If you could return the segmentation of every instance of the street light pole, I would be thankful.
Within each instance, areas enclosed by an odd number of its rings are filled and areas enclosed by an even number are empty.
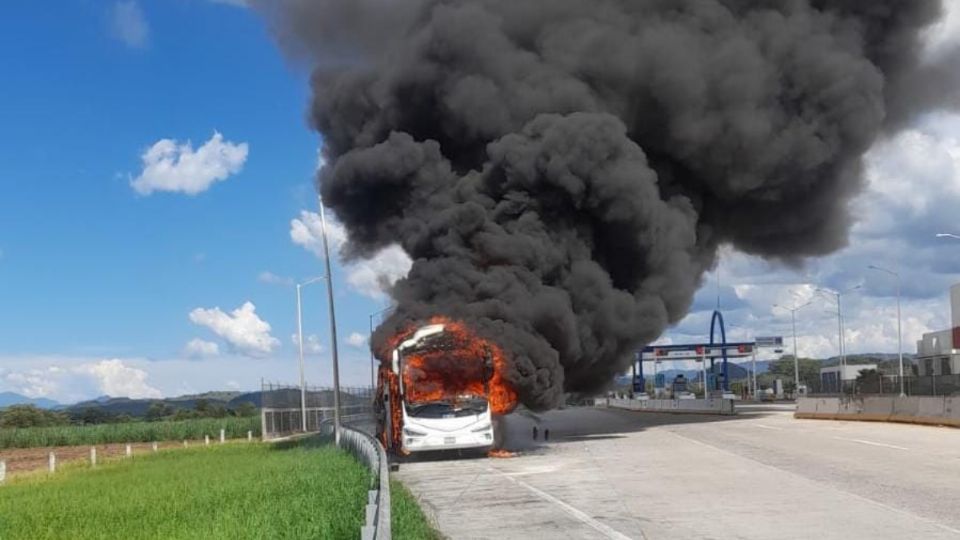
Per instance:
[[[330,324],[333,365],[334,400],[334,411],[335,441],[339,446],[341,426],[340,395],[339,366],[336,321],[335,314],[333,283],[325,219],[324,205],[321,196],[318,196],[319,207],[321,220],[321,230],[326,274],[328,303]]]
[[[370,354],[371,386],[372,390],[376,386],[374,372],[375,374],[375,357],[372,345],[372,335],[374,330],[373,325],[373,318],[387,312],[393,309],[393,306],[391,306],[380,310],[368,316],[369,322],[369,331],[368,344],[370,347]]]
[[[904,366],[903,361],[902,338],[901,305],[901,281],[900,274],[891,270],[870,264],[868,268],[890,274],[896,278],[897,290],[897,318],[898,340],[899,373],[900,383],[900,396],[905,397]]]
[[[824,288],[818,288],[816,291],[834,296],[837,304],[838,330],[839,344],[839,348],[841,364],[840,381],[842,386],[843,375],[845,374],[846,360],[844,338],[844,331],[842,309],[842,295],[861,288],[862,284],[845,291],[836,291]]]
[[[790,308],[776,304],[773,307],[787,310],[791,312],[793,340],[793,350],[795,373],[795,393],[799,394],[800,382],[799,373],[798,350],[798,345],[796,327],[796,312],[812,303],[808,301],[808,302],[802,305]]]
[[[301,397],[301,417],[302,431],[307,432],[306,404],[305,377],[304,370],[304,355],[303,348],[302,325],[301,290],[301,284],[296,283],[297,313],[297,330],[299,353],[299,369]]]
[[[306,402],[305,379],[303,342],[302,327],[302,299],[301,292],[302,288],[324,278],[322,277],[316,277],[308,280],[303,283],[296,283],[297,326],[297,330],[299,353],[299,365],[300,379],[302,431],[307,432]]]

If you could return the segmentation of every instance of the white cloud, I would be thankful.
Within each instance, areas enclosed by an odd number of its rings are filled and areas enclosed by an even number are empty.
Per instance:
[[[114,397],[147,398],[157,398],[162,397],[161,391],[146,384],[147,373],[143,370],[127,366],[120,359],[103,360],[93,364],[87,364],[76,368],[78,373],[90,375],[96,380],[99,390],[104,394]]]
[[[219,346],[217,343],[203,340],[198,338],[194,338],[187,343],[184,348],[184,353],[187,357],[194,358],[204,358],[216,356],[220,354]]]
[[[264,271],[259,274],[257,278],[259,282],[267,284],[290,286],[294,284],[293,279],[289,277],[280,276],[268,271]]]
[[[112,31],[115,37],[130,47],[141,48],[147,45],[149,39],[150,29],[142,10],[136,0],[114,2],[111,15]]]
[[[195,151],[189,141],[180,145],[176,140],[160,139],[141,155],[143,169],[140,175],[131,181],[131,185],[136,192],[142,195],[148,195],[156,191],[177,192],[193,195],[206,191],[213,184],[241,171],[248,155],[248,143],[237,144],[224,140],[222,134],[214,132],[213,136]]]
[[[232,387],[232,380],[242,390],[259,389],[262,377],[274,382],[296,383],[299,373],[295,347],[285,347],[285,351],[267,358],[252,358],[223,351],[220,356],[208,358],[201,362],[178,356],[167,358],[118,357],[124,366],[147,373],[145,384],[166,396],[176,396]],[[5,355],[0,351],[0,392],[9,391],[36,397],[46,397],[64,403],[72,403],[112,392],[92,372],[91,367],[110,357],[94,356],[32,355],[21,356]],[[340,378],[344,386],[370,385],[369,356],[366,352],[344,346],[341,351]],[[307,374],[309,385],[332,386],[332,371],[328,362],[310,364]]]
[[[189,313],[190,320],[196,324],[206,327],[225,340],[233,349],[242,354],[259,357],[267,355],[280,345],[280,341],[270,335],[271,325],[257,316],[255,305],[247,300],[242,306],[227,314],[217,307],[211,309],[197,308]]]
[[[810,260],[801,268],[789,268],[724,248],[720,270],[724,316],[733,339],[750,338],[760,335],[782,335],[787,338],[786,352],[792,352],[790,313],[773,309],[771,304],[798,305],[813,299],[813,303],[797,313],[798,348],[801,355],[825,358],[839,354],[836,306],[813,291],[819,285],[842,291],[861,284],[862,288],[843,296],[844,334],[847,353],[897,352],[896,281],[892,276],[867,268],[873,264],[901,273],[903,352],[915,352],[915,343],[923,333],[949,327],[948,286],[960,279],[960,243],[935,238],[935,232],[960,232],[955,216],[960,204],[960,114],[930,116],[920,124],[900,134],[879,142],[866,157],[867,190],[852,203],[851,210],[856,220],[848,247],[830,256]],[[716,301],[715,273],[706,276],[689,315],[666,334],[669,339],[680,343],[709,339],[710,312]]]
[[[309,355],[317,355],[323,352],[324,348],[321,343],[319,337],[315,334],[304,335],[304,340],[303,344],[304,348],[304,354]],[[296,333],[290,335],[290,340],[296,349],[299,345]]]
[[[69,401],[92,397],[105,394],[113,397],[152,398],[161,397],[161,392],[147,383],[147,372],[128,365],[119,358],[94,361],[85,361],[71,365],[55,364],[18,370],[7,370],[0,376],[0,380],[14,391],[32,398],[43,397]],[[31,362],[27,365],[32,365],[37,362]]]
[[[367,342],[367,338],[365,335],[358,332],[352,332],[348,337],[346,341],[351,346],[357,348],[364,348]]]
[[[56,395],[59,387],[59,368],[52,368],[32,369],[25,371],[7,371],[3,378],[5,382],[13,387],[16,392],[31,398],[48,397]]]
[[[378,252],[373,257],[343,263],[347,276],[347,282],[356,291],[366,296],[376,299],[381,299],[385,296],[384,291],[388,290],[396,281],[406,276],[412,264],[412,260],[399,245],[391,245]],[[320,214],[302,210],[299,218],[291,220],[290,229],[291,240],[318,257],[323,258]],[[332,219],[327,219],[328,238],[333,252],[339,252],[347,241],[347,234],[343,225]]]

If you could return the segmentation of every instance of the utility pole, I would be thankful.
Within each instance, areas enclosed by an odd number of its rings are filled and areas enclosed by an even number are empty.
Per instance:
[[[301,292],[302,288],[324,278],[322,277],[316,277],[308,280],[303,283],[296,283],[296,290],[297,322],[297,331],[299,351],[299,366],[301,399],[301,421],[303,433],[307,431],[306,400],[305,380],[304,359],[302,321],[302,297]]]
[[[306,405],[305,377],[304,368],[304,357],[303,346],[302,325],[301,284],[297,283],[296,286],[297,328],[299,359],[300,391],[301,389],[301,418],[302,430],[305,434],[307,430]]]
[[[324,253],[330,326],[333,364],[335,441],[338,446],[340,441],[341,421],[339,367],[336,320],[335,315],[333,283],[327,235],[326,230],[324,205],[322,200],[322,196],[318,196],[319,207],[321,220],[321,229]]]
[[[791,312],[793,340],[793,350],[795,374],[795,393],[799,393],[800,384],[797,337],[796,326],[796,312],[812,303],[809,301],[804,304],[791,308],[774,304],[773,307],[787,310]]]
[[[900,397],[906,396],[905,392],[904,369],[903,359],[902,336],[901,301],[901,283],[900,274],[891,270],[874,265],[870,265],[868,268],[890,274],[896,278],[897,300],[897,320],[898,342],[899,373],[900,385]]]
[[[817,288],[816,291],[824,294],[828,294],[835,297],[837,305],[838,331],[839,342],[840,364],[841,367],[839,379],[842,394],[843,380],[846,370],[846,361],[844,337],[844,330],[842,310],[842,295],[862,288],[862,285],[858,285],[843,292],[824,288]]]

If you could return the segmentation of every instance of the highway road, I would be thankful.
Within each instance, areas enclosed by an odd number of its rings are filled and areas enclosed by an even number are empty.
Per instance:
[[[554,411],[535,417],[513,414],[506,419],[506,446],[519,452],[514,458],[420,459],[402,464],[397,475],[414,493],[442,533],[453,539],[733,539],[960,538],[960,430],[925,426],[793,419],[791,406],[743,406],[736,417],[690,416],[583,408]],[[532,426],[550,429],[550,442],[532,442]]]

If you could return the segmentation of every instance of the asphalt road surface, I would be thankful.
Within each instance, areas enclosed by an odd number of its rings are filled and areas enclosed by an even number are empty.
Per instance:
[[[443,456],[403,463],[396,475],[413,491],[442,533],[452,539],[754,539],[868,539],[960,538],[960,430],[912,425],[792,419],[792,406],[741,406],[737,417],[688,416],[583,408],[555,411],[536,417],[514,414],[506,419],[506,447],[520,451],[517,457],[459,459]],[[539,425],[541,441],[532,441],[532,426]],[[542,442],[542,430],[550,429],[550,442]]]

